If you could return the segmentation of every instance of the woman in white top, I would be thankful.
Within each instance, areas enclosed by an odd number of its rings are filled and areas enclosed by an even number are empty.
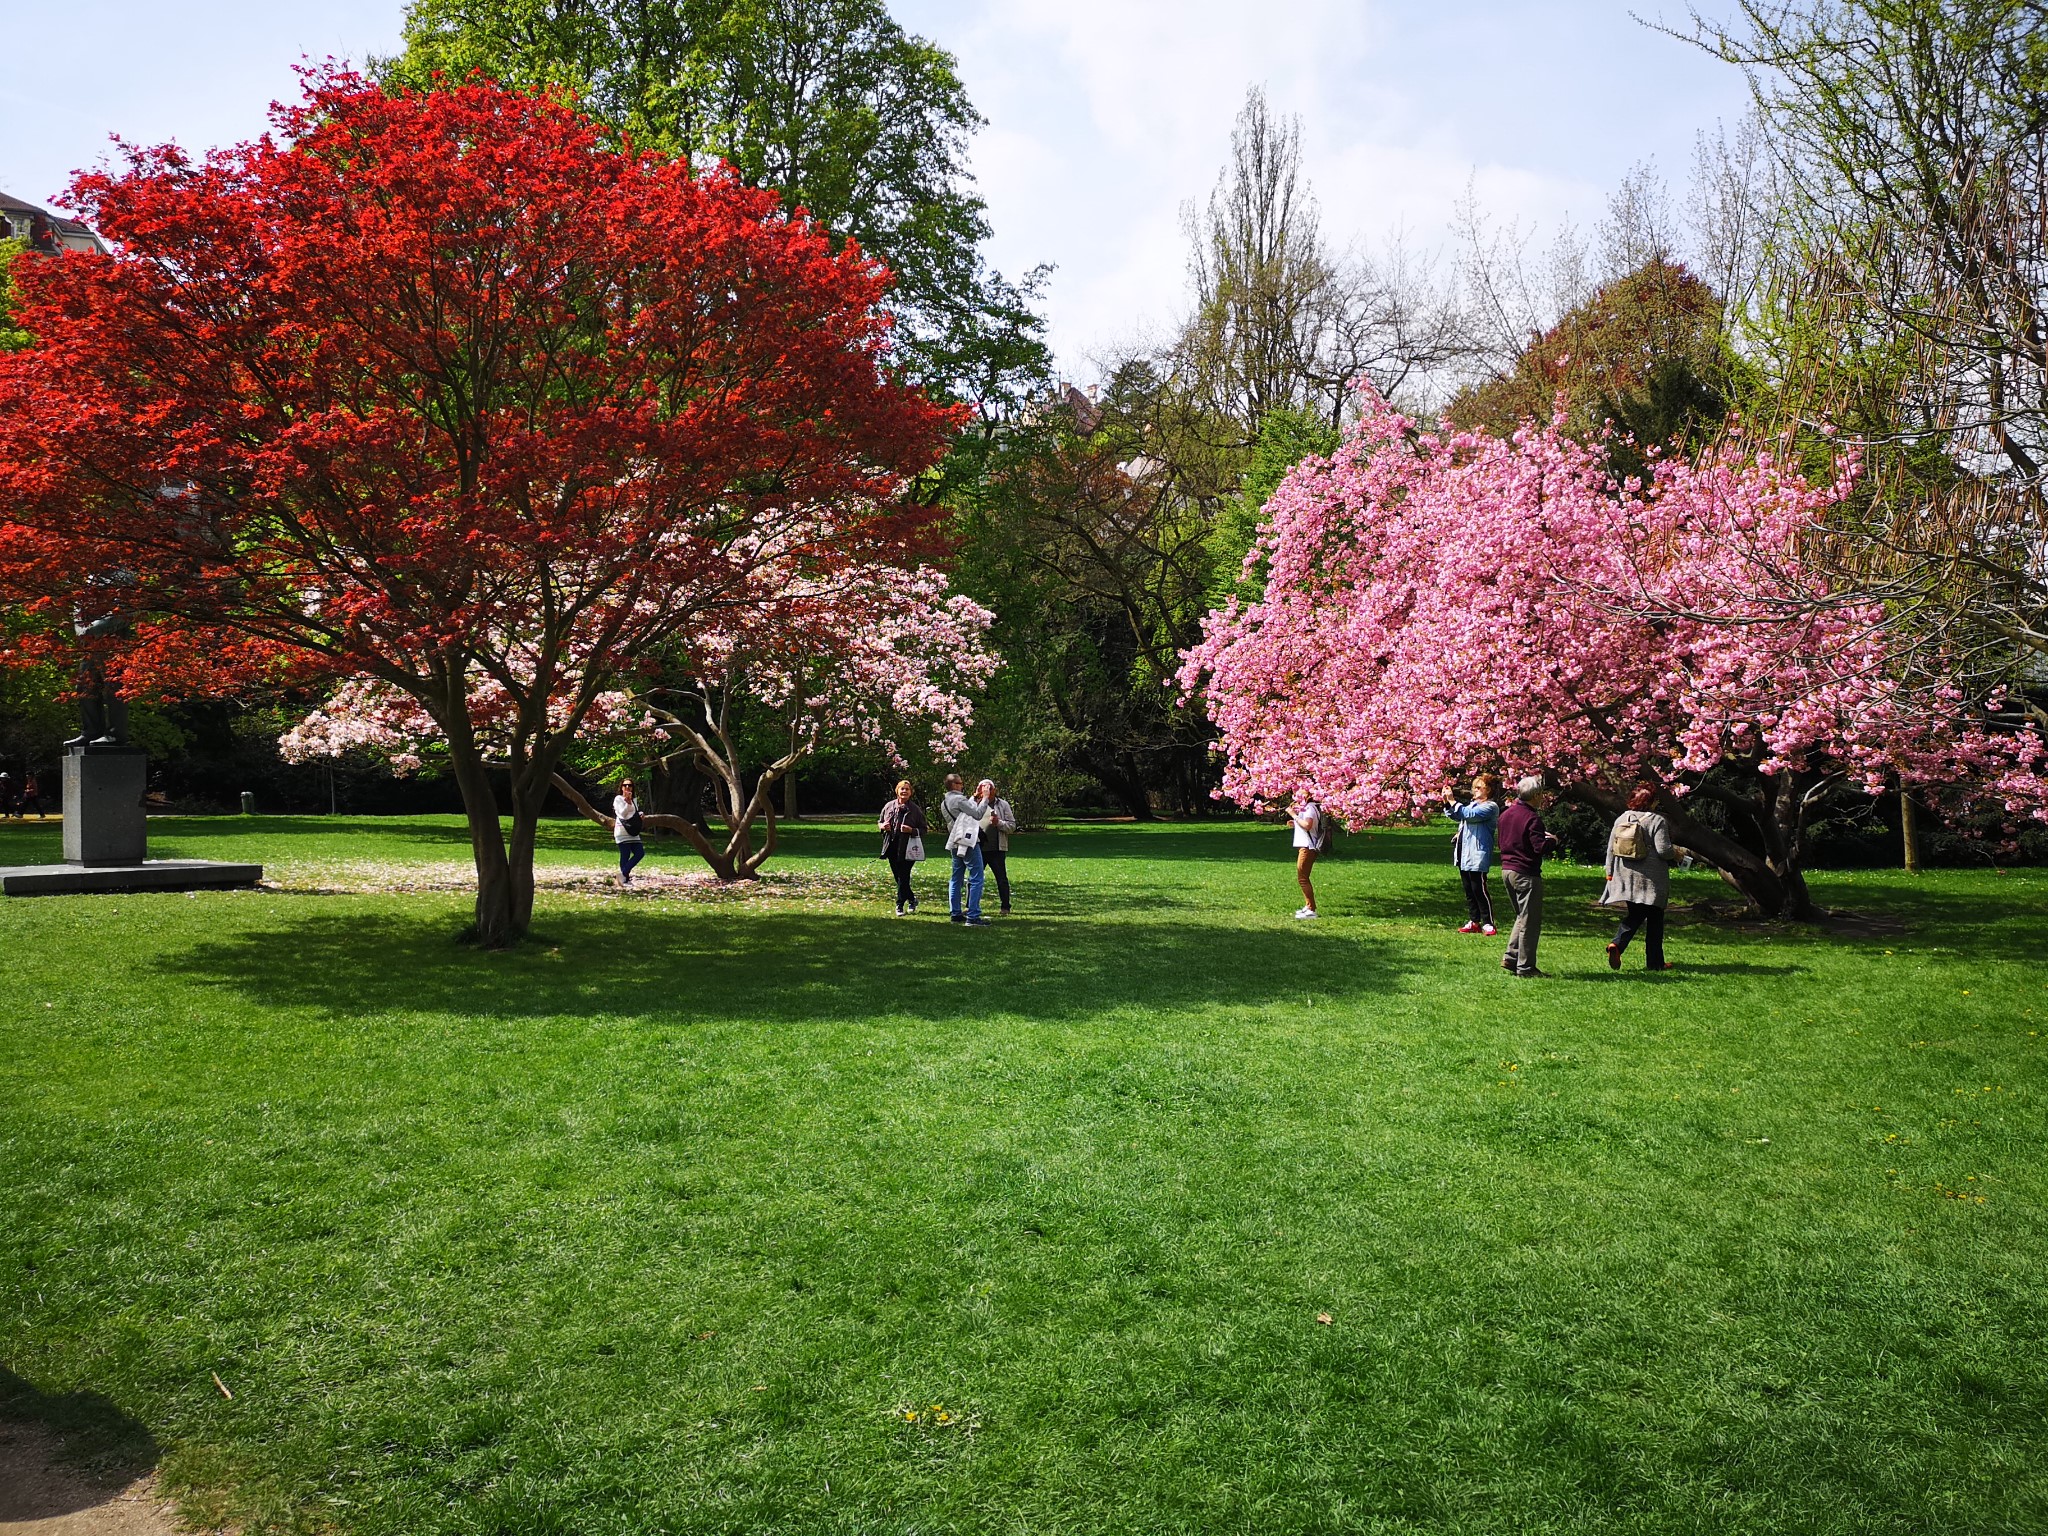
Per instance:
[[[1296,858],[1297,881],[1306,902],[1294,915],[1297,920],[1309,920],[1318,918],[1317,904],[1312,882],[1312,871],[1318,853],[1323,843],[1323,813],[1315,799],[1303,799],[1289,812]]]
[[[613,804],[613,830],[619,858],[621,885],[630,887],[632,880],[632,870],[645,856],[644,842],[641,835],[641,809],[635,796],[635,787],[631,779],[622,782]]]

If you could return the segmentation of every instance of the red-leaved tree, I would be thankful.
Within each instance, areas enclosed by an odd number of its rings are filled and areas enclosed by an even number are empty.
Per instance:
[[[552,774],[594,703],[650,656],[731,604],[751,602],[763,566],[820,576],[855,560],[902,558],[926,526],[901,493],[941,453],[952,415],[890,377],[883,270],[734,178],[612,145],[569,104],[477,82],[437,92],[386,91],[344,72],[313,76],[301,105],[276,110],[276,134],[196,162],[172,147],[128,152],[125,170],[81,176],[71,196],[116,254],[32,264],[20,273],[20,321],[36,344],[0,359],[0,589],[57,623],[116,585],[122,606],[152,622],[224,631],[411,696],[440,729],[466,809],[478,876],[476,935],[486,944],[513,942],[531,921],[533,838]],[[496,730],[510,806],[499,806],[482,736]],[[477,678],[495,689],[491,720],[471,716]]]
[[[1227,759],[1223,793],[1254,806],[1309,792],[1337,815],[1362,820],[1430,814],[1479,768],[1541,773],[1563,793],[1611,815],[1636,783],[1662,784],[1679,839],[1712,862],[1754,904],[1771,915],[1811,916],[1803,872],[1806,829],[1816,809],[1839,788],[1944,790],[2048,820],[2048,749],[2033,731],[2001,731],[1951,683],[1907,676],[1876,611],[1825,604],[1826,580],[1800,558],[1801,544],[1851,480],[1815,487],[1765,452],[1662,465],[1650,485],[1613,483],[1604,453],[1533,425],[1504,440],[1485,433],[1425,432],[1370,395],[1362,421],[1332,458],[1305,460],[1267,503],[1268,526],[1251,554],[1271,569],[1262,601],[1213,613],[1183,669],[1183,685],[1203,692]],[[1719,804],[1718,825],[1693,813],[1704,798]]]

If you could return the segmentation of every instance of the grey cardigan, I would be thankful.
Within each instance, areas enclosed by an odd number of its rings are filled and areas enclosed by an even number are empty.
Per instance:
[[[1607,881],[1600,904],[1619,905],[1630,903],[1661,907],[1669,902],[1669,866],[1675,850],[1669,823],[1662,815],[1648,811],[1625,811],[1616,820],[1608,838],[1606,864]],[[1621,858],[1614,853],[1614,831],[1632,822],[1641,826],[1650,839],[1651,852],[1638,858]]]

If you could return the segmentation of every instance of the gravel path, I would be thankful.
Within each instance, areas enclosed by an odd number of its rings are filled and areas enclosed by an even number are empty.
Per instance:
[[[174,1536],[180,1529],[154,1491],[154,1476],[146,1475],[130,1479],[95,1477],[90,1470],[58,1461],[56,1440],[39,1428],[0,1422],[0,1536]]]

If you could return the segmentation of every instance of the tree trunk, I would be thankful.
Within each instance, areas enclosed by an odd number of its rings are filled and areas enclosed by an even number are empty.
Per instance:
[[[798,776],[794,768],[787,772],[784,781],[784,818],[793,821],[800,818],[799,805]]]
[[[757,851],[749,853],[743,859],[738,861],[740,868],[747,877],[758,877],[758,870],[776,853],[779,843],[777,818],[773,805],[772,795],[764,794],[761,801],[766,823],[766,828],[762,847]]]
[[[687,752],[675,752],[655,760],[652,766],[650,792],[645,798],[650,811],[687,820],[708,840],[710,829],[703,813],[703,802],[709,783],[707,776],[692,762]]]
[[[510,873],[511,907],[520,937],[530,929],[535,895],[534,857],[539,822],[553,776],[551,759],[530,760],[516,768],[512,789],[512,825],[507,853]]]
[[[457,743],[451,735],[451,758],[468,825],[477,880],[474,920],[469,937],[485,948],[505,948],[517,943],[531,917],[531,851],[529,846],[523,903],[518,892],[513,863],[508,854],[500,821],[499,807],[487,768],[471,743]]]
[[[1081,764],[1137,822],[1148,822],[1155,819],[1148,792],[1139,775],[1113,759],[1084,753]]]
[[[1906,873],[1918,875],[1921,871],[1921,848],[1916,806],[1909,791],[1901,787],[1900,801],[1903,866]]]

